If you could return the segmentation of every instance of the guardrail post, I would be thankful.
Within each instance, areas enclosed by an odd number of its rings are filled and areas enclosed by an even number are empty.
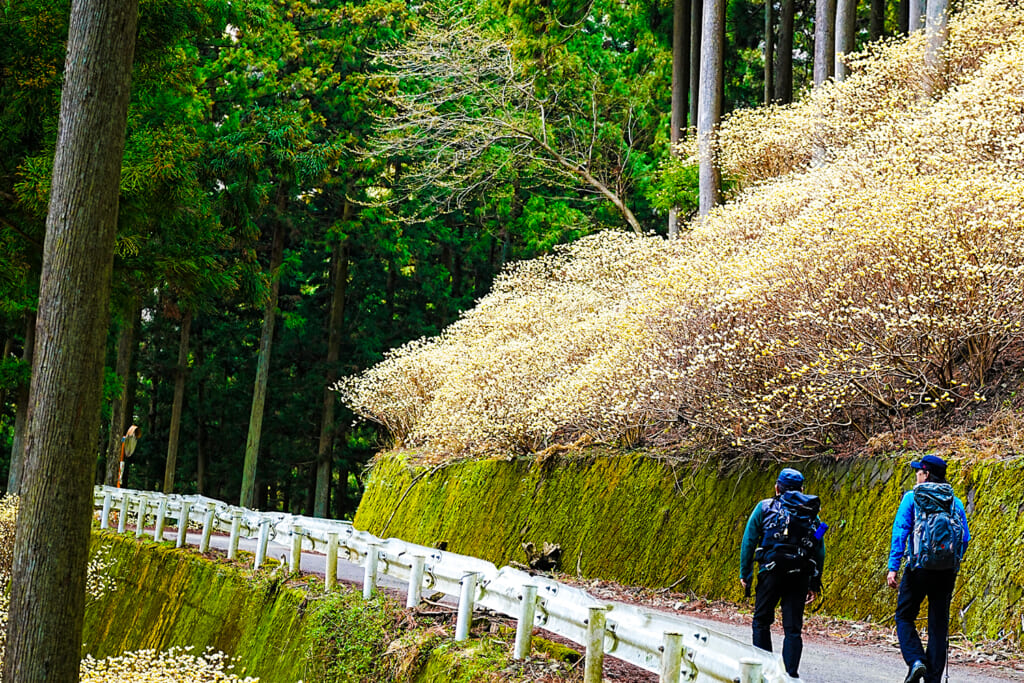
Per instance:
[[[661,668],[659,683],[679,683],[680,679],[680,672],[682,657],[682,646],[683,638],[682,634],[666,632],[663,637]]]
[[[145,525],[145,520],[149,502],[149,496],[141,496],[139,502],[137,512],[136,538],[141,538],[143,534]]]
[[[230,536],[227,555],[227,560],[235,560],[237,556],[238,545],[239,539],[242,514],[241,510],[232,510],[232,517],[231,534]]]
[[[337,532],[328,532],[328,542],[326,562],[325,581],[325,590],[329,591],[333,589],[336,583],[337,575],[338,545],[338,536]]]
[[[604,642],[606,627],[606,607],[601,606],[597,607],[590,607],[587,623],[587,631],[585,647],[585,660],[584,683],[601,683],[603,672]]]
[[[740,683],[762,683],[762,663],[756,660],[745,658],[740,660]]]
[[[455,638],[455,642],[463,642],[468,639],[469,632],[472,622],[478,573],[471,572],[464,575],[460,582],[461,587],[457,615]],[[410,596],[412,590],[410,582]]]
[[[122,492],[121,495],[122,496],[119,510],[118,531],[119,534],[125,534],[129,503],[129,497],[127,492]]]
[[[200,552],[204,553],[209,550],[211,536],[212,534],[215,509],[212,504],[208,504],[207,509],[204,516],[202,536],[199,548]]]
[[[163,536],[166,516],[167,502],[167,497],[161,497],[158,506],[156,517],[153,537],[155,541],[163,541]]]
[[[263,563],[266,557],[266,552],[269,539],[269,527],[272,521],[267,518],[262,518],[259,523],[260,527],[254,563],[254,571],[258,570]]]
[[[366,558],[363,587],[363,595],[364,599],[369,600],[372,596],[376,586],[378,557],[378,550],[379,544],[375,543],[369,543]]]
[[[419,555],[414,555],[412,558],[406,605],[407,609],[415,607],[420,603],[424,572],[425,558]]]
[[[292,525],[292,541],[289,568],[290,573],[294,574],[299,572],[301,564],[301,547],[303,530],[301,526]]]
[[[531,645],[537,599],[537,586],[524,583],[521,600],[520,613],[518,618],[513,656],[515,660],[523,659],[529,656]]]
[[[178,520],[178,531],[176,547],[180,548],[184,546],[186,542],[186,537],[190,514],[191,504],[189,501],[182,500]]]
[[[109,515],[112,504],[112,494],[108,492],[104,494],[103,505],[100,522],[100,528],[103,529],[108,528],[109,524]]]

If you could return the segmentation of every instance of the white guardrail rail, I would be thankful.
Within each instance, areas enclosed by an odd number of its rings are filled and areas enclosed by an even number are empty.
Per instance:
[[[604,653],[659,675],[662,683],[799,683],[787,674],[780,656],[756,648],[685,617],[626,604],[599,600],[575,587],[509,567],[499,568],[481,559],[409,543],[394,538],[382,539],[353,527],[349,522],[246,509],[201,496],[166,494],[98,486],[94,490],[94,506],[100,510],[100,528],[109,528],[111,510],[118,509],[117,532],[125,533],[129,515],[135,520],[135,537],[142,537],[149,521],[153,537],[163,539],[167,519],[176,520],[178,547],[185,546],[189,524],[201,529],[200,551],[207,551],[214,531],[229,533],[228,558],[236,559],[239,537],[257,538],[254,570],[265,562],[268,542],[272,540],[290,546],[289,570],[298,572],[303,548],[327,554],[326,585],[330,590],[336,582],[338,553],[364,567],[363,596],[370,598],[381,573],[409,584],[407,606],[416,606],[425,588],[459,598],[455,639],[467,639],[474,605],[517,619],[514,658],[528,657],[533,626],[539,627],[585,647],[585,681],[600,681]]]

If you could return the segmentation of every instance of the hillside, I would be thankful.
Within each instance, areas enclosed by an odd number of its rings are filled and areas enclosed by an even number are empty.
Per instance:
[[[511,267],[477,306],[439,336],[410,343],[367,372],[339,385],[352,409],[389,430],[394,444],[425,449],[438,459],[468,454],[534,452],[560,444],[599,442],[621,447],[652,447],[677,452],[789,458],[929,447],[986,457],[1019,454],[1022,399],[1019,392],[1024,342],[1024,8],[991,0],[980,0],[953,16],[941,70],[925,70],[921,35],[873,47],[852,59],[853,76],[818,89],[793,106],[740,112],[725,122],[721,135],[721,167],[738,188],[734,197],[675,241],[607,232],[580,241],[556,254]]]

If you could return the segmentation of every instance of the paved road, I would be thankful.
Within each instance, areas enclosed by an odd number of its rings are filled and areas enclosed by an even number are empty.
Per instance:
[[[908,671],[897,648],[893,647],[889,651],[875,646],[865,646],[857,647],[805,637],[800,672],[803,683],[901,683]],[[950,668],[949,683],[998,683],[1008,681],[1024,681],[1024,675],[1014,672],[994,672],[990,669],[954,665]],[[716,622],[707,622],[710,627],[744,641],[750,637],[750,623],[739,624]],[[773,633],[774,647],[781,651],[782,637],[781,628],[776,628]]]
[[[801,680],[805,683],[901,683],[906,673],[906,668],[896,648],[888,650],[873,646],[857,647],[806,637],[801,665]],[[948,682],[953,683],[1000,683],[1008,681],[1024,681],[1024,673],[955,665],[950,668]],[[688,618],[700,621],[710,628],[742,640],[746,640],[751,636],[749,623],[742,624],[700,619],[688,613]],[[319,553],[304,551],[301,560],[302,572],[324,576],[326,569],[326,557]],[[338,580],[361,584],[364,576],[363,567],[338,559]],[[290,546],[269,542],[266,556],[287,562],[290,555]],[[378,581],[379,586],[392,589],[404,596],[408,590],[405,583],[381,574]],[[227,549],[227,537],[216,535],[211,538],[211,546],[220,549]],[[256,545],[255,539],[241,538],[238,547],[254,553]],[[782,630],[778,627],[773,636],[776,649],[781,649]],[[193,547],[199,545],[200,535],[189,533],[188,544]],[[176,532],[167,532],[167,539],[176,540]],[[449,598],[444,601],[455,607],[455,598]],[[645,680],[658,680],[655,676]]]

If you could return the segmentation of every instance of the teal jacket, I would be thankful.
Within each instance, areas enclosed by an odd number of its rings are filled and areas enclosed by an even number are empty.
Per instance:
[[[740,578],[750,585],[753,578],[753,564],[756,551],[760,546],[763,539],[764,514],[766,503],[773,499],[766,499],[761,501],[756,505],[747,522],[740,550]],[[821,586],[821,570],[824,566],[825,552],[825,545],[823,540],[817,549],[815,560],[819,571],[816,576],[812,577],[809,588],[815,592],[820,592]]]

